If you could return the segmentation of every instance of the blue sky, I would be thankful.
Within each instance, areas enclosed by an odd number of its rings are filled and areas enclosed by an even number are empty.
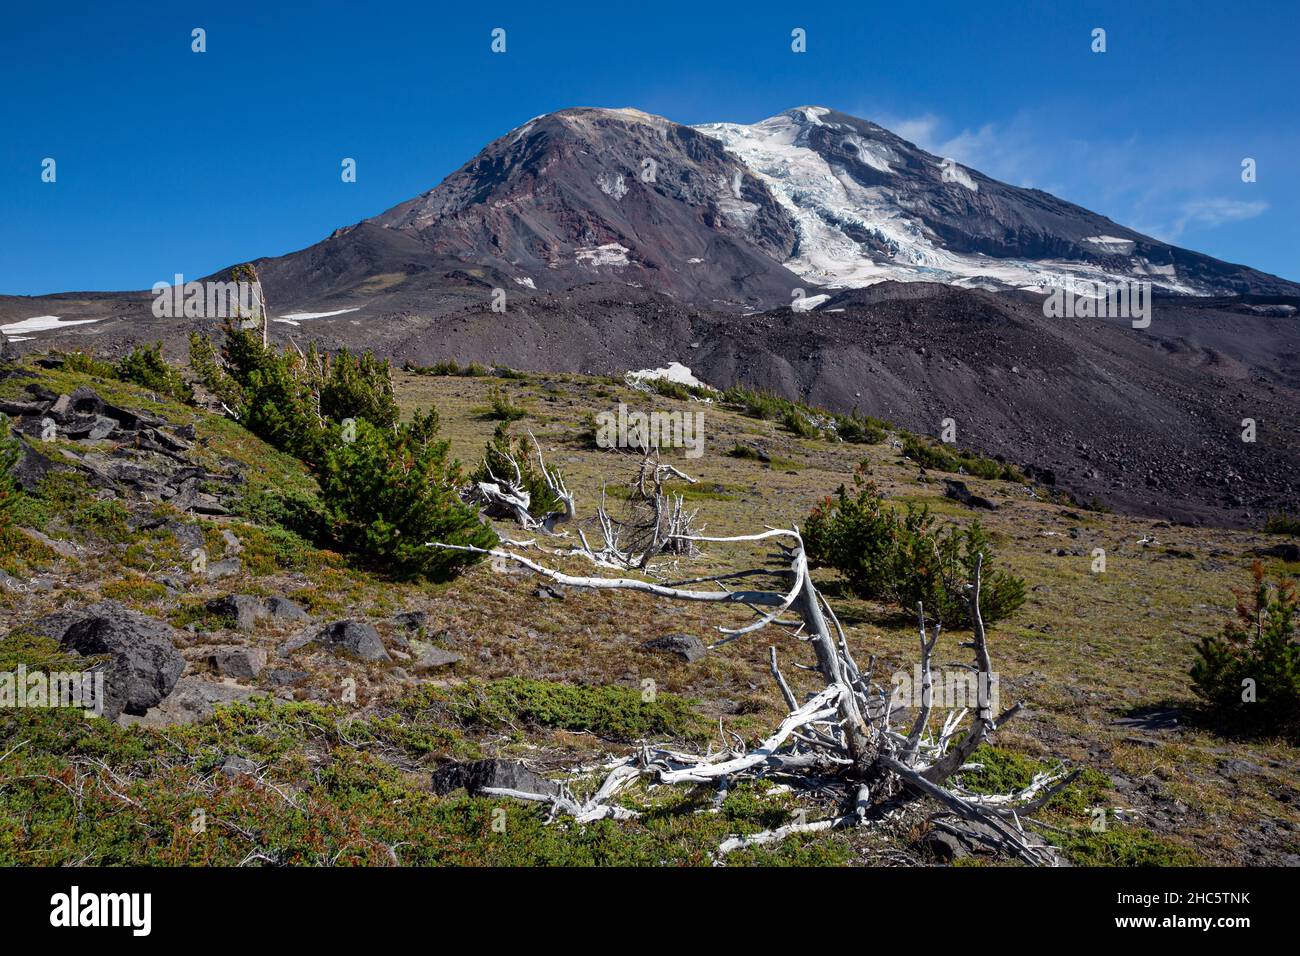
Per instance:
[[[544,4],[318,3],[80,3],[9,5],[0,39],[0,294],[145,288],[178,272],[194,278],[235,262],[296,250],[436,185],[492,139],[538,114],[574,105],[632,106],[683,122],[754,121],[797,105],[820,104],[872,119],[933,150],[1012,183],[1042,188],[1171,242],[1300,280],[1300,85],[1294,74],[1300,3],[1276,2],[969,3],[670,3]],[[507,54],[490,53],[490,30],[507,29]],[[791,53],[790,30],[807,30],[808,53]],[[340,181],[342,158],[357,159],[357,183]],[[207,30],[207,53],[191,53],[191,29]],[[1241,182],[1242,158],[1257,160],[1258,182]],[[1089,50],[1094,27],[1107,30],[1107,53]],[[57,182],[40,181],[45,157],[57,161]]]

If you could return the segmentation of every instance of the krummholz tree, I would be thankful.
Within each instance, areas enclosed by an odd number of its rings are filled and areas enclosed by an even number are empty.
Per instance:
[[[1060,769],[1036,775],[1028,787],[1016,793],[987,795],[970,792],[953,780],[982,741],[1021,711],[1020,703],[995,716],[984,694],[967,724],[968,710],[950,711],[940,728],[932,727],[933,652],[939,637],[940,625],[927,629],[924,610],[919,604],[921,700],[911,725],[894,725],[898,710],[906,709],[873,679],[874,657],[860,669],[833,609],[813,584],[800,531],[770,528],[760,533],[733,537],[682,536],[692,543],[738,544],[776,542],[788,586],[785,590],[732,589],[727,585],[774,573],[766,569],[754,569],[671,583],[657,583],[636,578],[575,576],[543,565],[509,548],[482,549],[431,542],[432,547],[474,551],[519,565],[562,585],[584,589],[640,591],[663,599],[738,606],[749,609],[757,618],[741,627],[720,627],[719,645],[768,628],[783,628],[791,638],[811,645],[822,687],[800,701],[781,672],[775,646],[769,649],[771,674],[789,712],[778,728],[754,748],[737,743],[703,757],[665,747],[648,746],[603,767],[607,774],[592,797],[580,801],[563,785],[559,796],[508,790],[488,790],[498,795],[550,804],[552,816],[563,812],[581,822],[635,818],[639,812],[614,801],[633,783],[709,786],[716,789],[715,807],[738,781],[764,779],[835,798],[838,809],[821,820],[801,820],[772,830],[728,839],[719,848],[720,853],[781,840],[793,834],[879,824],[897,817],[924,799],[940,805],[932,823],[969,841],[1038,866],[1060,863],[1057,850],[1026,828],[1027,817],[1078,776]],[[961,646],[971,650],[979,687],[990,687],[995,680],[979,605],[982,563],[980,559],[967,592],[973,638]]]

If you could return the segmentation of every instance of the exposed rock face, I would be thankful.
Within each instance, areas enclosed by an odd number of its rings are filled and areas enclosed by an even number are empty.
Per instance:
[[[126,608],[114,601],[106,601],[57,617],[53,629],[64,647],[86,656],[111,655],[105,678],[105,716],[112,719],[123,712],[140,716],[163,701],[172,691],[185,666],[184,660],[173,644],[171,626]]]

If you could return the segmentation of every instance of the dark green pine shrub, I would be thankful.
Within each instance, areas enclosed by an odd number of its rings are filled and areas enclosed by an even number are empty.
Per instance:
[[[843,486],[813,509],[804,526],[803,536],[809,560],[815,566],[831,567],[843,574],[849,591],[858,597],[893,602],[909,613],[921,601],[930,620],[938,619],[948,628],[968,623],[967,585],[973,582],[977,560],[983,555],[982,585],[980,599],[981,616],[987,625],[1006,617],[1026,601],[1024,580],[993,567],[995,552],[978,521],[963,529],[951,527],[936,530],[934,516],[925,508],[909,504],[903,514],[887,506],[863,462],[855,472],[853,492]]]
[[[511,441],[508,423],[502,422],[495,427],[492,439],[486,444],[482,461],[471,476],[471,482],[491,481],[493,474],[497,479],[514,481],[516,472],[506,459],[508,453],[518,463],[521,482],[530,495],[530,514],[539,519],[561,507],[561,502],[550,489],[539,467],[535,463],[535,451],[531,441],[521,436]]]
[[[9,535],[21,491],[12,474],[12,469],[20,458],[21,450],[18,442],[10,436],[10,426],[9,419],[0,413],[0,548],[4,547]]]
[[[1190,671],[1194,689],[1217,718],[1253,729],[1264,729],[1293,737],[1300,735],[1300,636],[1297,632],[1297,596],[1293,579],[1279,577],[1272,585],[1266,580],[1262,563],[1256,560],[1252,566],[1253,586],[1249,591],[1236,591],[1236,618],[1225,625],[1222,635],[1205,636],[1197,645],[1197,658]]]
[[[427,547],[427,541],[490,548],[499,541],[494,532],[481,521],[476,510],[460,501],[459,488],[464,482],[459,463],[448,458],[449,442],[436,439],[438,424],[437,412],[431,411],[395,428],[376,427],[364,419],[358,420],[354,440],[333,442],[325,451],[318,475],[325,520],[340,549],[400,575],[443,579],[480,559],[482,555]]]
[[[162,343],[158,342],[151,346],[139,346],[116,364],[115,376],[122,381],[132,383],[168,396],[184,403],[191,403],[194,398],[193,389],[162,356]]]

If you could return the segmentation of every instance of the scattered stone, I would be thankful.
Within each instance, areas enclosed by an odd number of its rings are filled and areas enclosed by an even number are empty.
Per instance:
[[[311,675],[308,671],[277,668],[264,672],[264,681],[272,687],[288,687],[300,683]]]
[[[257,678],[267,664],[268,656],[266,649],[253,647],[224,647],[213,650],[208,659],[220,676],[243,680],[252,680]]]
[[[418,673],[452,665],[460,662],[464,658],[460,654],[436,647],[427,646],[420,650],[419,655],[412,665],[413,669]]]
[[[549,585],[542,585],[535,590],[535,596],[541,599],[564,599],[563,593]]]
[[[226,758],[222,764],[220,770],[222,774],[229,778],[234,778],[241,775],[252,775],[258,767],[253,761],[243,757],[232,755]]]
[[[345,620],[331,624],[316,635],[316,641],[332,651],[345,653],[366,661],[386,661],[391,659],[374,626],[368,623]]]
[[[62,646],[85,656],[110,655],[111,661],[105,672],[105,716],[114,719],[123,711],[133,715],[142,715],[162,702],[173,690],[186,663],[174,646],[171,627],[165,623],[128,609],[114,601],[103,601],[74,613],[75,618],[59,639]]]
[[[945,496],[969,507],[988,510],[997,510],[997,505],[990,500],[981,496],[976,495],[961,481],[950,479],[944,479]]]
[[[691,635],[666,635],[645,641],[640,645],[643,650],[652,651],[675,655],[687,661],[692,663],[707,655],[708,649],[698,637]]]
[[[307,620],[309,616],[303,607],[290,599],[278,596],[274,596],[266,599],[265,606],[266,612],[270,617],[280,620],[296,621]]]
[[[237,629],[247,631],[253,629],[257,620],[265,614],[266,610],[261,600],[254,596],[241,594],[234,594],[212,599],[205,604],[205,609],[209,614],[232,622]]]
[[[462,787],[471,795],[476,795],[487,789],[506,789],[551,796],[560,795],[559,785],[527,769],[522,763],[496,759],[486,759],[469,762],[453,762],[434,771],[431,777],[432,790],[438,795],[444,796]]]

